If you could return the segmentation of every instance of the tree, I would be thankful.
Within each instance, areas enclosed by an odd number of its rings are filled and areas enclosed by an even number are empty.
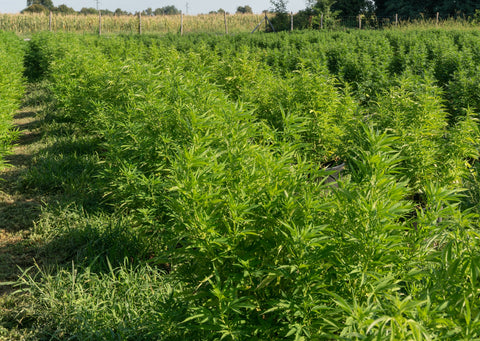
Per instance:
[[[237,7],[237,9],[236,13],[241,14],[245,14],[249,13],[249,14],[253,13],[252,8],[250,6],[246,5],[247,6],[241,6]]]
[[[106,9],[102,9],[104,10],[101,10],[103,16],[114,16],[114,12],[110,10]]]
[[[456,0],[424,0],[420,1],[416,0],[375,0],[375,12],[378,17],[392,17],[396,14],[403,17],[415,18],[421,15],[427,18],[430,18],[435,16],[437,12],[443,17],[453,16],[457,15],[474,16],[475,10],[480,9],[480,2],[477,0],[464,0],[460,1]]]
[[[395,1],[389,0],[385,2],[386,13],[381,16],[392,17],[396,14],[402,17],[415,18],[422,16],[428,18],[434,16],[436,11],[434,9],[436,0],[424,0],[420,2],[416,0],[397,0]]]
[[[130,13],[119,8],[117,8],[114,12],[114,13],[116,16],[125,15],[129,15]],[[157,15],[156,12],[155,15]]]
[[[80,14],[87,15],[98,15],[98,13],[97,9],[91,7],[89,8],[83,7],[79,12]]]
[[[54,9],[53,11],[57,13],[66,14],[75,14],[76,12],[73,8],[66,6],[68,5],[62,4],[55,8]]]
[[[25,9],[20,12],[23,13],[37,13],[48,12],[48,9],[42,5],[38,4],[32,4]]]
[[[387,16],[385,15],[386,11],[386,4],[388,0],[375,0],[375,13],[379,18]]]
[[[444,1],[439,1],[435,10],[439,12],[442,17],[451,16],[461,15],[470,16],[474,16],[476,11],[476,10],[480,10],[480,2],[477,0],[464,0],[460,1],[446,0],[442,0]]]
[[[180,14],[180,10],[175,7],[176,6],[171,5],[169,6],[167,6],[160,8],[155,9],[153,12],[154,15],[175,15]]]
[[[368,0],[336,0],[330,7],[331,11],[335,12],[338,11],[340,17],[352,17],[371,12],[372,8],[372,3]]]
[[[286,14],[287,12],[287,8],[288,0],[270,0],[270,2],[273,7],[273,12],[279,14],[277,13],[282,13]]]
[[[216,11],[211,11],[207,14],[224,14],[226,13],[224,9],[221,8]]]
[[[332,9],[332,7],[336,0],[310,0],[308,3],[309,5],[305,11],[301,14],[300,18],[305,26],[305,18],[307,15],[309,16],[308,21],[309,27],[313,28],[317,28],[323,24],[323,27],[333,27],[336,23],[336,19],[341,11]],[[297,20],[294,19],[294,21],[299,21]]]
[[[270,21],[275,31],[284,31],[290,29],[290,20],[289,15],[287,11],[287,6],[288,0],[269,0],[272,6],[272,10],[275,15]],[[270,30],[269,26],[266,26],[269,28],[266,30]]]
[[[54,8],[54,6],[52,0],[27,0],[27,7],[29,7],[33,5],[40,5],[44,7],[49,10],[53,10]]]
[[[310,1],[310,7],[317,13],[324,13],[324,15],[328,13],[332,12],[332,8],[333,4],[337,1],[333,0],[319,0],[315,1]]]

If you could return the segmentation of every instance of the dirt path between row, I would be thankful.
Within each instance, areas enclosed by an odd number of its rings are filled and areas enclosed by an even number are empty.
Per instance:
[[[0,172],[0,295],[10,292],[13,288],[6,283],[17,280],[21,270],[33,265],[35,253],[30,236],[34,227],[34,223],[41,211],[42,198],[34,193],[22,188],[22,177],[28,169],[36,152],[41,136],[39,128],[39,120],[36,113],[36,108],[24,107],[14,116],[14,124],[17,128],[19,133],[11,154],[6,157],[6,161],[10,166]]]

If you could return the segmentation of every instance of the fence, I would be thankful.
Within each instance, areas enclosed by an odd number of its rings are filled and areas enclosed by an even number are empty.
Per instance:
[[[427,17],[420,15],[416,17],[407,17],[396,15],[389,17],[385,17],[367,16],[363,15],[352,17],[342,17],[335,20],[334,26],[344,28],[378,29],[411,26],[413,25],[418,26],[426,26],[430,27],[435,26],[443,27],[448,26],[474,26],[480,24],[475,19],[463,17],[441,17],[438,12],[434,17]]]
[[[269,25],[259,25],[265,18],[265,14],[239,14],[231,15],[223,14],[187,15],[145,16],[136,15],[118,16],[76,15],[61,15],[49,13],[51,14],[0,14],[0,30],[12,31],[18,34],[26,35],[41,31],[58,31],[84,33],[116,34],[121,33],[157,33],[161,34],[174,33],[212,33],[217,34],[250,32],[259,26],[259,30],[271,30]],[[455,25],[472,26],[476,22],[463,18],[442,18],[438,16],[431,18],[406,18],[397,16],[385,18],[371,17],[361,15],[356,17],[332,18],[325,18],[321,15],[310,17],[305,20],[298,20],[296,15],[291,14],[286,17],[287,22],[283,26],[283,30],[291,30],[308,28],[313,29],[345,29],[349,28],[374,29],[412,25],[440,26]],[[274,14],[268,14],[268,18],[274,18]]]
[[[218,34],[229,33],[251,32],[254,27],[264,18],[264,14],[240,14],[230,15],[224,14],[188,15],[142,16],[137,15],[115,16],[81,15],[41,14],[0,14],[0,30],[11,31],[21,34],[29,34],[41,31],[63,31],[67,32],[112,34],[123,33],[158,33],[162,34],[171,33],[214,33]]]

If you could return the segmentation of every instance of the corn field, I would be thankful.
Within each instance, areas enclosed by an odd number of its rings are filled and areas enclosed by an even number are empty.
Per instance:
[[[48,14],[0,14],[0,30],[9,31],[24,35],[38,32],[51,30],[56,32],[99,33],[99,16],[93,15],[52,15],[51,22]],[[200,33],[204,32],[215,33],[225,33],[225,19],[223,14],[210,14],[206,15],[183,15],[183,33]],[[142,33],[180,33],[182,19],[182,15],[171,15],[167,16],[141,16]],[[139,16],[102,16],[102,33],[139,33]],[[263,18],[263,14],[238,14],[226,16],[229,33],[251,32]]]

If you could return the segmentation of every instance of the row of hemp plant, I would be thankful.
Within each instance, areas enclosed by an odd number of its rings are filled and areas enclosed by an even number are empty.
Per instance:
[[[378,65],[373,57],[362,56],[337,54],[338,72],[325,60],[304,59],[292,70],[280,70],[266,62],[277,37],[214,38],[210,37],[163,38],[148,37],[135,41],[127,37],[104,38],[71,36],[55,41],[53,34],[37,38],[45,45],[35,53],[49,53],[44,69],[52,99],[52,109],[58,120],[80,124],[100,138],[98,171],[95,184],[104,195],[103,214],[121,215],[144,243],[145,255],[133,267],[109,258],[108,264],[121,264],[98,273],[78,258],[79,267],[34,281],[24,277],[40,310],[37,321],[49,327],[44,333],[82,339],[94,338],[275,340],[340,339],[478,339],[480,308],[478,304],[478,209],[473,194],[478,192],[478,123],[472,109],[453,120],[446,101],[449,83],[457,71],[443,73],[432,64],[423,75],[410,68],[389,77],[373,69],[387,70],[389,63]],[[336,40],[358,39],[338,33],[331,37],[310,32],[289,37],[289,41],[317,39],[332,51],[340,45]],[[336,183],[327,183],[329,164],[345,163],[345,169]],[[407,50],[401,48],[377,59],[413,58]],[[362,78],[344,78],[362,71],[361,65],[373,72]],[[374,85],[363,91],[366,80],[383,79],[381,88]],[[372,32],[388,51],[387,38]],[[224,51],[211,48],[213,44],[230,47]],[[262,55],[256,44],[265,39]]]
[[[22,41],[12,34],[0,32],[0,126],[0,166],[2,169],[5,165],[5,155],[10,152],[12,142],[17,135],[13,127],[13,116],[19,108],[24,89],[23,70],[23,66],[22,62],[24,53]]]

